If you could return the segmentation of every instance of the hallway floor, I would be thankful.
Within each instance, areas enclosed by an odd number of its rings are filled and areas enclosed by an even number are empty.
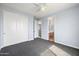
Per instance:
[[[2,48],[0,52],[0,56],[79,56],[79,50],[69,47],[56,43],[55,44],[51,44],[49,41],[41,39],[36,39],[34,40],[25,42],[13,45]]]

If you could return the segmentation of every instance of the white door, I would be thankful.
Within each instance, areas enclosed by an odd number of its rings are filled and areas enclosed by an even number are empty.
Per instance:
[[[27,16],[17,15],[19,16],[16,16],[20,18],[16,20],[17,25],[16,26],[17,32],[16,30],[17,34],[17,39],[19,42],[28,41],[28,20]]]
[[[10,45],[15,44],[29,40],[28,39],[28,18],[26,16],[15,13],[5,11],[4,14],[4,39],[3,37],[4,41],[4,46],[6,46]]]
[[[34,38],[38,38],[39,37],[38,34],[39,36],[38,31],[38,22],[39,21],[35,20],[35,23],[34,27],[35,25],[34,30]]]

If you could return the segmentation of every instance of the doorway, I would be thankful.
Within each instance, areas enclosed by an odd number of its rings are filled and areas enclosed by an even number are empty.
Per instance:
[[[49,27],[48,36],[49,42],[54,43],[55,42],[54,37],[54,21],[55,17],[48,17],[48,29]]]

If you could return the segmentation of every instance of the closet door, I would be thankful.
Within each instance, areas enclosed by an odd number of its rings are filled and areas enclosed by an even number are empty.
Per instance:
[[[28,17],[26,16],[21,15],[17,15],[18,19],[16,21],[16,30],[17,34],[16,32],[17,36],[17,39],[19,42],[28,41]]]
[[[23,42],[28,40],[28,18],[26,16],[22,15],[16,13],[10,12],[5,11],[4,14],[4,18],[3,16],[4,20],[4,37],[3,35],[4,39],[3,37],[4,41],[4,46],[12,45],[15,44]]]
[[[33,30],[34,32],[33,26],[34,28],[33,24],[34,25],[33,21],[33,17],[29,17],[28,24],[28,37],[29,41],[34,40],[34,35],[33,37],[34,33]]]

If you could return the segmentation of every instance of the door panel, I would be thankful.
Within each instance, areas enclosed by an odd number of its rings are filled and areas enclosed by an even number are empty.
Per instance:
[[[20,41],[18,40],[23,41],[28,41],[28,21],[27,17],[21,16],[20,17],[18,16],[20,19],[17,19],[16,23],[17,22],[16,28],[17,26],[16,30],[17,28],[17,40]]]

